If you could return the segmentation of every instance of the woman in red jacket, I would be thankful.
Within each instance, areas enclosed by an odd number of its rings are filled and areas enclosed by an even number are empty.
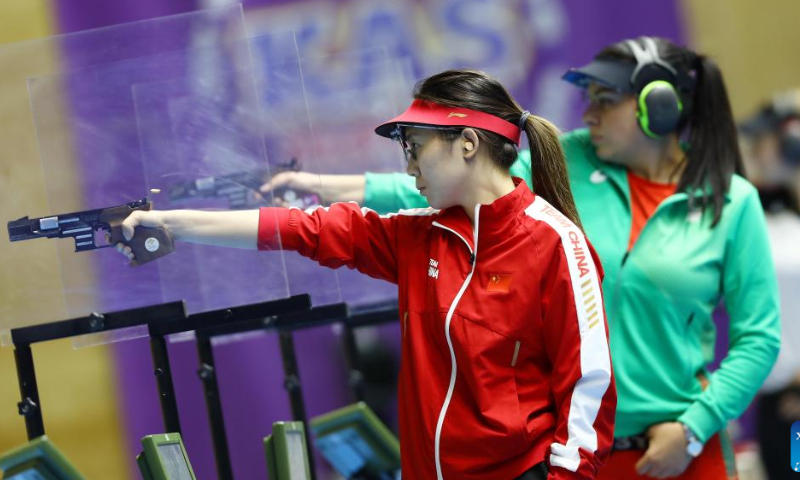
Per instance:
[[[476,71],[448,71],[428,78],[415,87],[414,101],[405,113],[375,129],[377,134],[399,140],[408,161],[407,170],[432,207],[383,216],[348,202],[308,211],[278,208],[231,212],[168,211],[135,212],[122,224],[127,238],[131,238],[137,225],[166,228],[177,240],[247,248],[295,250],[325,266],[356,268],[367,275],[398,283],[401,317],[402,363],[399,381],[399,416],[403,478],[415,479],[543,479],[592,478],[610,450],[616,399],[607,340],[607,330],[600,286],[602,273],[598,259],[581,230],[566,173],[566,165],[554,126],[522,109],[495,79]],[[515,161],[522,130],[526,133],[533,158],[532,179],[511,178],[508,167]],[[117,248],[133,260],[130,248],[121,244]],[[532,181],[537,195],[531,193],[524,181]]]

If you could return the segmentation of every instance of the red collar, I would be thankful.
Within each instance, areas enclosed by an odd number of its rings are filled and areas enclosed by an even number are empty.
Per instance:
[[[523,179],[512,177],[516,186],[514,190],[491,203],[480,207],[478,221],[478,229],[483,239],[487,235],[498,235],[516,225],[516,219],[521,211],[528,207],[534,201],[535,197]],[[442,210],[435,221],[442,226],[459,234],[470,246],[474,252],[473,225],[464,209],[460,205]]]

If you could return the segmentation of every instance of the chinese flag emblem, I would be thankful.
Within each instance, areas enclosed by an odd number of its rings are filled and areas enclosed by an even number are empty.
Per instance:
[[[489,274],[489,280],[487,286],[487,291],[492,292],[508,292],[511,282],[512,276],[508,274],[496,274],[492,273],[494,274]]]

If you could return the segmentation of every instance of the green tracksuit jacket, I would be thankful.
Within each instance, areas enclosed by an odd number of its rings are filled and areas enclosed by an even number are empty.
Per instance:
[[[616,379],[618,398],[615,437],[641,434],[653,423],[678,420],[687,424],[704,442],[745,410],[776,360],[780,342],[779,303],[775,276],[762,209],[755,188],[741,177],[734,175],[719,224],[711,229],[711,212],[689,211],[687,193],[677,193],[662,201],[629,253],[627,249],[631,225],[630,197],[626,169],[600,160],[595,154],[586,130],[578,130],[562,137],[573,191],[583,226],[605,269],[603,288],[610,332],[612,361]],[[366,174],[365,206],[381,212],[428,206],[418,193],[412,178],[404,174]],[[718,369],[710,375],[705,366],[713,360],[716,332],[711,313],[722,300],[730,317],[728,354]],[[530,153],[524,150],[512,168],[512,175],[530,179]],[[696,375],[703,372],[711,382],[703,391]]]

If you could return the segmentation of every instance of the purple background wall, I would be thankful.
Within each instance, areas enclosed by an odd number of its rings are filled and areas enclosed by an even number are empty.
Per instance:
[[[416,0],[386,2],[348,1],[285,2],[252,0],[244,5],[250,35],[294,28],[302,57],[386,45],[389,56],[404,56],[411,60],[417,78],[456,65],[482,68],[500,77],[525,107],[557,122],[564,130],[580,126],[580,99],[577,91],[557,80],[567,68],[585,63],[600,47],[624,38],[647,34],[667,37],[680,42],[683,36],[676,4],[672,0],[595,2],[543,0],[492,2],[485,0],[434,1]],[[273,421],[289,418],[288,400],[281,386],[282,371],[275,337],[254,337],[218,346],[215,351],[236,478],[266,478],[260,440]],[[140,437],[162,430],[161,420],[147,342],[143,339],[115,344],[120,396],[125,414],[132,460]],[[309,415],[315,415],[349,402],[336,333],[327,328],[297,334],[296,342]],[[216,478],[201,385],[195,373],[198,364],[193,341],[169,346],[186,444],[199,479]],[[58,4],[58,24],[64,33],[196,10],[205,4],[186,0],[141,0],[137,2],[106,2],[99,0],[61,0]],[[343,297],[354,301],[366,288],[387,288],[345,273]],[[396,337],[396,326],[381,328],[380,338],[391,345]],[[91,171],[93,159],[84,159],[85,168]],[[308,79],[312,96],[314,79]]]

